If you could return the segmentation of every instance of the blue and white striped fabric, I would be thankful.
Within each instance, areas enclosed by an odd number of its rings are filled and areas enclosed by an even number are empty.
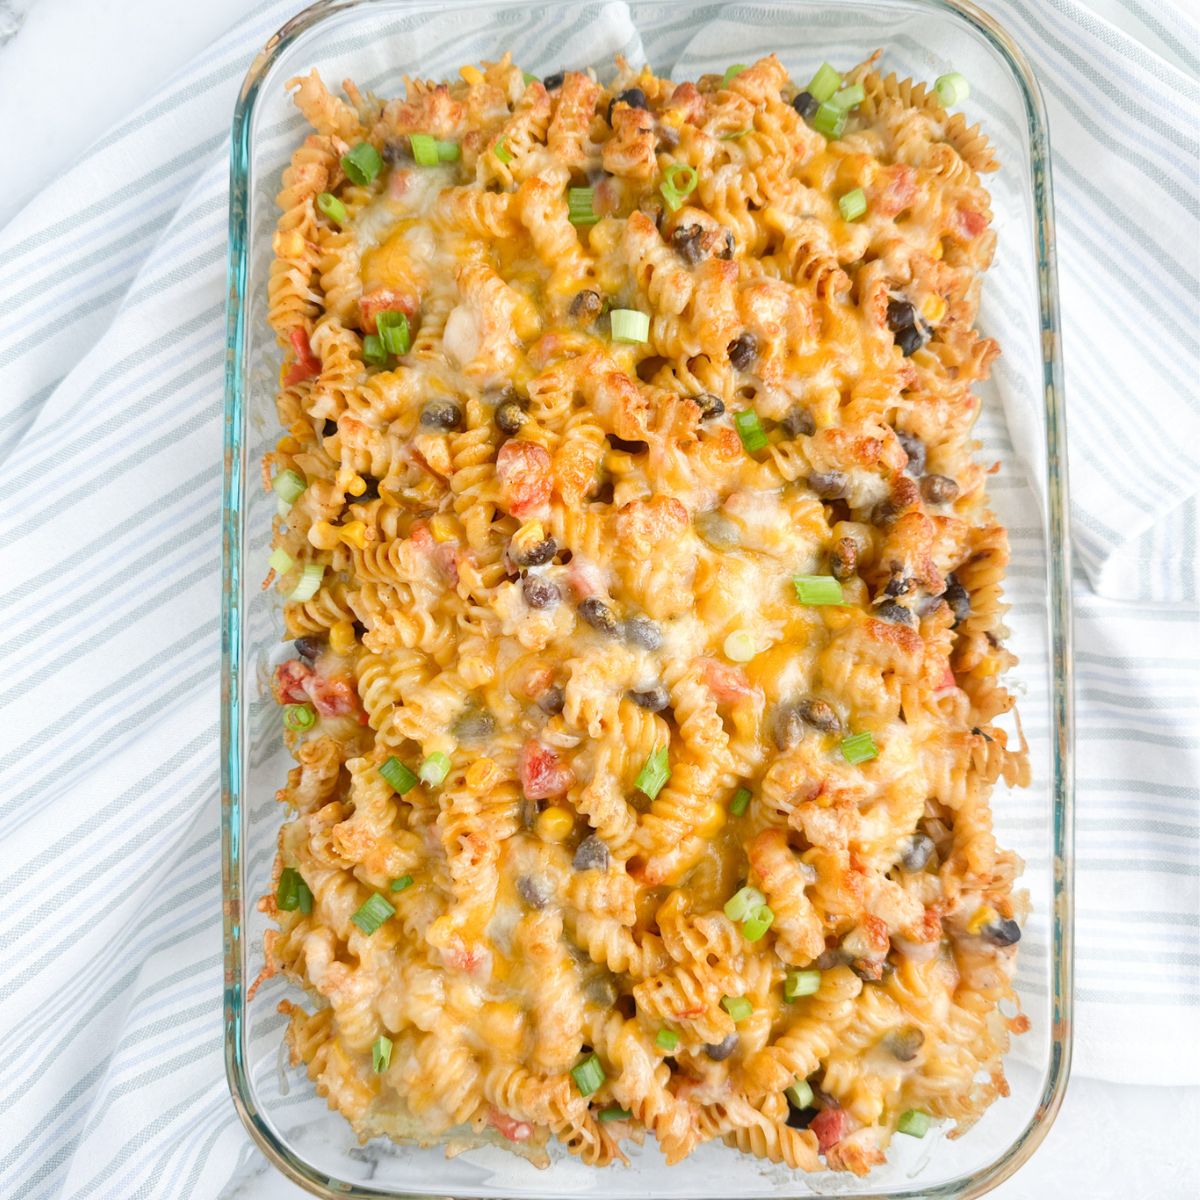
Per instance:
[[[226,1094],[222,1058],[218,757],[221,431],[229,117],[249,59],[294,8],[294,2],[261,4],[0,232],[0,657],[2,857],[0,861],[0,1194],[23,1197],[215,1197],[248,1145]],[[1193,80],[1070,0],[1031,5],[995,0],[991,7],[1036,64],[1049,107],[1054,150],[1075,530],[1078,702],[1078,993],[1076,1071],[1123,1082],[1200,1084],[1195,1024],[1200,997],[1200,500],[1199,330],[1200,326],[1200,91]],[[1200,32],[1182,16],[1154,16],[1134,0],[1118,0],[1126,18],[1188,62]]]

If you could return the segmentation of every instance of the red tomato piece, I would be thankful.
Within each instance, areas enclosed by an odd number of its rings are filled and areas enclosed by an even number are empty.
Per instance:
[[[546,449],[534,442],[510,440],[501,447],[497,457],[496,470],[507,511],[515,517],[522,518],[544,505],[550,499],[551,485],[551,459]]]
[[[311,667],[298,659],[291,659],[279,665],[275,672],[275,686],[280,703],[305,703],[308,698],[306,682],[314,673]]]
[[[324,717],[358,715],[361,711],[358,697],[352,682],[344,678],[326,678],[314,673],[305,681],[305,689],[318,713]]]
[[[979,236],[986,229],[988,221],[985,215],[973,209],[961,207],[955,210],[956,221],[960,232],[965,239],[972,239]]]
[[[871,211],[887,217],[894,217],[906,208],[910,207],[916,198],[917,186],[915,170],[907,164],[897,163],[880,171],[872,188],[870,205]]]
[[[443,960],[449,967],[469,973],[475,973],[490,962],[490,952],[485,948],[477,945],[469,946],[457,934],[441,952]]]
[[[409,319],[411,325],[418,310],[418,299],[410,294],[387,288],[376,288],[364,294],[359,300],[360,316],[360,327],[367,333],[377,333],[377,314],[384,311],[402,311]]]
[[[491,1106],[489,1112],[489,1123],[495,1128],[507,1139],[514,1142],[518,1142],[528,1140],[534,1131],[529,1123],[517,1120]]]
[[[753,690],[742,668],[725,664],[715,660],[710,659],[705,661],[704,670],[705,681],[719,702],[734,703],[753,694]]]
[[[529,740],[522,748],[519,764],[519,777],[524,795],[529,799],[536,800],[557,797],[566,793],[575,780],[574,771],[561,761],[556,753],[535,740]]]
[[[297,326],[290,332],[289,336],[297,361],[288,368],[284,378],[285,385],[290,385],[319,375],[322,368],[322,362],[314,353],[309,342],[307,331],[301,326]]]
[[[820,1111],[810,1122],[809,1129],[818,1137],[819,1149],[823,1154],[850,1132],[848,1115],[842,1108],[831,1108]]]

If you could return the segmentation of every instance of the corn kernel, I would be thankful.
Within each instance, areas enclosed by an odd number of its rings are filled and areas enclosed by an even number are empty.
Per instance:
[[[705,807],[695,830],[697,835],[706,839],[712,839],[722,828],[726,822],[727,816],[725,808],[716,802],[709,802]]]
[[[367,488],[366,482],[361,476],[356,474],[349,481],[346,486],[346,492],[350,495],[356,497],[362,496],[365,492]]]
[[[329,629],[329,643],[332,650],[339,655],[346,655],[352,652],[356,643],[356,636],[353,624],[347,620],[341,620],[334,623]]]
[[[537,818],[536,827],[537,833],[543,840],[551,842],[560,842],[566,839],[574,830],[574,814],[566,808],[559,806],[553,806],[543,811]]]
[[[476,86],[485,82],[485,78],[482,72],[476,67],[472,65],[467,65],[460,68],[460,74],[465,81],[470,85]]]
[[[354,520],[344,524],[339,530],[339,535],[342,541],[348,545],[352,545],[361,550],[365,548],[366,542],[366,528],[364,522],[360,520]]]
[[[944,253],[944,247],[942,241],[939,239],[934,245],[930,251],[930,255],[935,261],[942,260]]]
[[[330,522],[321,520],[313,523],[308,532],[308,540],[314,547],[324,550],[333,550],[339,542],[340,530]]]
[[[445,542],[456,540],[459,532],[458,523],[452,515],[447,513],[437,513],[430,519],[430,530],[436,542]]]
[[[467,785],[473,790],[481,790],[489,787],[499,774],[495,763],[492,759],[485,757],[473,762],[466,772],[465,777]]]
[[[846,608],[839,608],[832,606],[823,606],[822,613],[827,628],[834,629],[843,629],[853,621],[853,610]]]
[[[988,924],[995,919],[997,915],[994,909],[987,905],[982,905],[971,917],[967,925],[968,932],[973,935],[977,934]]]
[[[297,453],[301,450],[301,446],[298,440],[294,437],[290,435],[286,435],[277,442],[276,449],[276,453],[292,455]]]
[[[929,322],[935,324],[943,318],[947,309],[947,303],[943,297],[933,293],[925,299],[921,306],[921,315]]]

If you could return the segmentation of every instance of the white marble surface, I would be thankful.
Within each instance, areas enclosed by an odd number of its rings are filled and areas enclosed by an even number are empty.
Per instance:
[[[36,196],[38,190],[108,127],[154,92],[175,70],[227,28],[246,7],[245,0],[129,0],[97,4],[96,0],[0,0],[0,128],[4,128],[8,163],[21,166],[8,174],[0,196],[0,224]],[[998,1200],[1184,1200],[1200,1196],[1200,1088],[1127,1087],[1094,1080],[1073,1080],[1060,1117],[1031,1163],[993,1194]],[[239,1164],[230,1162],[231,1182],[221,1193],[222,1200],[299,1200],[305,1193],[279,1176],[249,1144]],[[1097,13],[1117,20],[1155,52],[1174,58],[1153,32],[1107,0],[1091,0]],[[32,96],[42,105],[50,97],[49,119],[35,122],[27,119]],[[1180,6],[1195,10],[1200,0],[1179,0]]]

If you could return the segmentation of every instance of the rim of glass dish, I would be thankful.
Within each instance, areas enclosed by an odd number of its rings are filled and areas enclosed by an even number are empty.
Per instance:
[[[1026,57],[1005,29],[971,0],[905,0],[912,7],[955,15],[996,50],[1017,83],[1024,102],[1030,143],[1046,427],[1050,681],[1052,724],[1053,875],[1050,919],[1052,972],[1050,1061],[1040,1101],[1022,1133],[986,1167],[945,1183],[880,1193],[880,1200],[972,1200],[994,1189],[1028,1160],[1044,1139],[1060,1109],[1068,1081],[1072,1049],[1074,778],[1073,678],[1066,431],[1048,126],[1041,91]],[[227,356],[225,377],[224,444],[221,735],[225,1065],[230,1094],[242,1123],[269,1161],[290,1180],[325,1200],[438,1200],[350,1183],[324,1174],[280,1143],[255,1104],[243,1056],[243,900],[241,892],[242,777],[241,746],[241,549],[244,397],[242,368],[246,346],[250,135],[259,87],[279,54],[304,33],[332,15],[375,0],[318,0],[283,25],[254,57],[240,90],[232,121],[228,258]],[[444,9],[469,7],[471,0],[445,0]],[[537,0],[501,0],[516,7]]]

